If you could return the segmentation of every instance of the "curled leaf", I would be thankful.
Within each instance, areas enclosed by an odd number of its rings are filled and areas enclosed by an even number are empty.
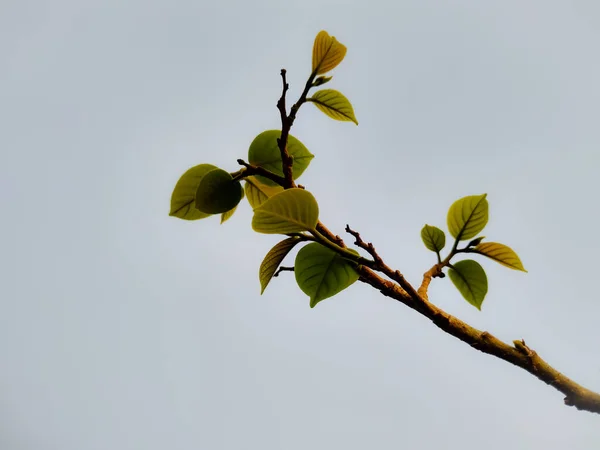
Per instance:
[[[320,31],[316,37],[314,43],[313,50],[312,69],[314,74],[323,74],[333,69],[344,59],[347,49],[344,45],[337,41],[335,37],[331,36],[325,31]]]
[[[267,253],[262,262],[259,269],[259,278],[261,286],[261,296],[281,263],[285,257],[298,242],[300,242],[300,239],[296,237],[292,237],[283,240],[278,243]]]

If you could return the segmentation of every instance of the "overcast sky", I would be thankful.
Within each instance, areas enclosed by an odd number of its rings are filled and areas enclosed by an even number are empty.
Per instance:
[[[447,279],[433,281],[429,299],[449,312],[509,342],[522,338],[553,366],[590,388],[600,392],[600,296],[598,292],[600,161],[600,5],[592,0],[547,1],[395,1],[209,2],[205,0],[53,1],[4,0],[0,4],[0,274],[0,446],[3,450],[374,449],[590,449],[600,447],[600,417],[563,406],[563,396],[524,371],[475,350],[444,333],[416,313],[360,283],[312,309],[290,274],[284,273],[259,296],[258,265],[278,237],[255,234],[250,228],[251,210],[246,202],[224,226],[215,218],[189,223],[168,216],[171,192],[180,175],[192,165],[210,162],[233,172],[256,134],[280,126],[275,105],[280,92],[279,69],[287,68],[292,98],[297,98],[309,74],[314,36],[324,28],[349,48],[329,87],[340,90],[352,101],[360,125],[333,121],[309,104],[302,108],[292,133],[316,155],[301,181],[319,200],[322,221],[341,236],[346,222],[375,244],[384,258],[416,284],[435,260],[420,241],[419,232],[425,222],[445,228],[447,207],[460,196],[488,193],[491,220],[483,235],[516,249],[529,273],[515,272],[485,260],[490,290],[480,312],[465,302]]]

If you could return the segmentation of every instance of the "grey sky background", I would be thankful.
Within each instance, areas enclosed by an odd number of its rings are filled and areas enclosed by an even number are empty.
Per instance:
[[[491,288],[481,312],[466,303],[447,279],[433,282],[430,299],[451,313],[510,342],[522,338],[553,365],[589,388],[600,390],[600,300],[597,270],[599,212],[600,8],[595,1],[466,1],[330,2],[326,1],[221,3],[201,1],[5,1],[0,4],[0,155],[2,218],[0,236],[0,448],[8,450],[175,449],[396,449],[400,448],[525,449],[591,449],[600,447],[600,418],[563,406],[561,394],[519,369],[474,350],[442,332],[412,311],[359,283],[313,309],[287,273],[259,296],[258,265],[277,237],[256,234],[250,230],[251,211],[247,203],[222,227],[216,218],[189,223],[168,217],[170,195],[178,177],[191,166],[207,161],[232,171],[257,133],[280,126],[275,104],[280,92],[279,69],[288,69],[292,98],[297,98],[309,72],[314,35],[324,28],[349,48],[330,85],[352,100],[360,125],[332,121],[309,104],[302,108],[293,132],[316,156],[301,182],[318,197],[323,222],[341,236],[346,222],[374,242],[386,260],[416,283],[435,258],[420,242],[419,231],[425,222],[445,228],[446,208],[461,196],[488,192],[491,220],[483,235],[515,248],[530,273],[518,273],[484,260]]]

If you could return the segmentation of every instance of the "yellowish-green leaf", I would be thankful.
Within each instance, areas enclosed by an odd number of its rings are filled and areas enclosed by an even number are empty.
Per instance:
[[[323,74],[335,68],[344,58],[346,54],[347,48],[337,40],[334,36],[330,36],[326,31],[320,31],[316,37],[313,48],[312,70],[314,74]]]
[[[324,89],[314,93],[313,97],[306,99],[316,104],[314,105],[328,116],[336,120],[343,121],[351,121],[358,125],[352,105],[346,97],[338,91],[331,89]]]
[[[281,134],[281,130],[268,130],[257,135],[250,145],[248,155],[248,159],[250,164],[262,167],[280,176],[283,176],[281,153],[277,142]],[[289,155],[293,157],[293,164],[292,169],[294,181],[299,178],[310,163],[314,156],[298,139],[291,135],[288,136],[287,149]],[[271,186],[277,186],[277,184],[271,180],[261,176],[256,177],[262,183]]]
[[[478,244],[473,250],[475,252],[486,256],[509,268],[526,272],[518,255],[509,247],[499,243],[487,242]]]
[[[221,219],[220,224],[222,224],[228,220],[232,217],[236,210],[238,205],[237,204],[234,208],[221,214]],[[244,197],[244,193],[242,190],[242,198]]]
[[[487,194],[468,196],[460,199],[453,203],[448,212],[447,221],[450,234],[458,241],[466,240],[474,237],[483,230],[488,221],[488,203],[486,198]]]
[[[421,236],[426,248],[434,252],[438,253],[444,248],[445,244],[445,233],[440,229],[434,226],[426,225],[421,229]]]
[[[488,285],[486,273],[478,262],[471,260],[464,260],[453,264],[449,271],[449,276],[451,280],[465,299],[471,304],[480,310],[483,302],[488,290]]]
[[[172,194],[170,211],[169,215],[186,220],[196,220],[208,217],[211,215],[200,211],[195,207],[195,200],[198,187],[203,177],[209,172],[218,168],[210,164],[201,164],[187,170],[180,178],[177,183]]]
[[[259,272],[259,278],[261,286],[261,295],[265,290],[270,281],[281,263],[285,257],[298,242],[300,242],[300,239],[296,237],[292,237],[283,240],[276,244],[267,254],[260,265]]]
[[[256,177],[250,176],[245,179],[245,191],[248,202],[253,209],[258,207],[268,199],[277,193],[283,191],[282,186],[270,186],[260,182]]]
[[[221,217],[220,224],[222,224],[231,218],[235,212],[237,208],[237,204],[234,208],[221,214]]]
[[[335,295],[357,281],[359,276],[355,268],[356,264],[343,257],[336,252],[318,243],[312,243],[303,247],[298,253],[295,262],[294,271],[297,283],[303,292],[310,297],[310,304],[311,308],[321,301]]]
[[[276,194],[254,209],[254,216],[252,222],[252,228],[258,232],[268,234],[285,234],[313,230],[316,226],[318,219],[319,209],[315,198],[311,193],[303,189],[297,188],[288,189]]]

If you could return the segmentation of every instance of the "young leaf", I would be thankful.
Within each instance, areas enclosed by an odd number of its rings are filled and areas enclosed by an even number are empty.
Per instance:
[[[449,271],[449,277],[462,295],[467,301],[481,311],[481,306],[488,290],[488,285],[486,273],[478,262],[471,260],[464,260],[453,264]]]
[[[276,244],[267,254],[260,265],[259,272],[259,278],[261,286],[261,296],[277,269],[285,257],[298,242],[300,242],[300,239],[296,237],[292,237],[283,240]]]
[[[313,230],[316,226],[319,212],[318,205],[313,195],[309,192],[303,189],[297,188],[288,189],[276,194],[263,203],[258,207],[254,209],[254,216],[252,222],[252,228],[258,232],[268,234],[285,234]]]
[[[444,248],[445,244],[445,233],[440,229],[434,226],[426,225],[421,229],[421,237],[427,249],[432,251],[438,253]]]
[[[338,91],[330,89],[324,89],[314,93],[313,97],[306,99],[316,104],[314,105],[328,116],[336,120],[343,121],[351,121],[358,125],[352,105],[346,97]]]
[[[316,78],[312,85],[314,87],[320,86],[329,82],[332,78],[332,76],[327,77],[325,76],[321,76]]]
[[[448,212],[447,221],[450,234],[458,241],[470,239],[474,237],[483,230],[488,221],[488,203],[486,199],[487,193],[482,195],[468,196],[460,199],[453,203]]]
[[[186,220],[196,220],[208,217],[212,214],[204,213],[195,208],[195,203],[196,193],[200,182],[206,173],[218,168],[210,164],[201,164],[187,170],[180,178],[176,184],[171,199],[171,206],[169,215]]]
[[[243,195],[243,191],[240,181],[233,181],[232,175],[221,169],[214,169],[204,175],[198,187],[196,194],[196,208],[205,213],[213,214],[224,213],[234,208],[240,201]]]
[[[248,159],[250,164],[262,167],[278,175],[283,176],[281,154],[277,142],[281,134],[281,130],[267,130],[257,135],[250,145],[248,155]],[[292,170],[294,179],[299,178],[307,167],[314,156],[300,141],[289,134],[287,145],[288,152],[293,158],[293,163]],[[269,186],[276,186],[276,183],[264,177],[258,176],[260,182]]]
[[[250,176],[245,179],[245,191],[248,202],[253,209],[259,206],[272,196],[284,189],[280,186],[271,186],[263,184],[255,176]]]
[[[316,37],[314,43],[313,50],[312,69],[314,74],[323,74],[333,69],[344,59],[347,49],[344,45],[337,41],[335,37],[331,36],[325,31],[320,31]]]
[[[296,280],[301,290],[310,297],[310,307],[312,308],[319,302],[325,299],[333,296],[345,289],[358,280],[359,276],[355,268],[355,264],[344,258],[334,251],[318,243],[310,243],[302,248],[298,253],[296,257],[294,269]]]
[[[526,272],[518,255],[509,247],[499,243],[487,242],[478,244],[473,250],[475,252],[486,256],[509,268]]]

